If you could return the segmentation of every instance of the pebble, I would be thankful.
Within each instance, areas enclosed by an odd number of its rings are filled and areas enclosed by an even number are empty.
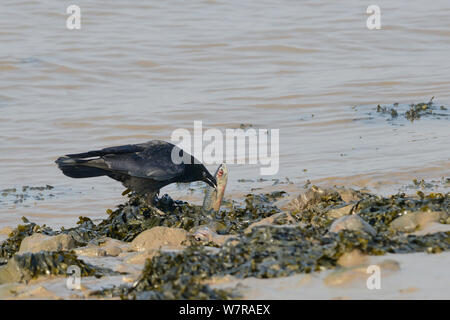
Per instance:
[[[374,228],[360,217],[361,216],[355,215],[348,215],[335,220],[331,225],[329,231],[333,233],[337,233],[342,230],[346,230],[361,231],[373,236],[375,236],[376,232]]]

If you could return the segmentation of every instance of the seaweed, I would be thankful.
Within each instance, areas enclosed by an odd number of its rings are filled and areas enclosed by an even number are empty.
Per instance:
[[[396,236],[392,238],[384,234],[373,238],[363,233],[345,230],[337,234],[323,235],[322,231],[316,228],[262,226],[254,229],[250,234],[238,239],[229,240],[217,253],[205,250],[202,246],[192,246],[180,253],[164,252],[148,261],[140,277],[132,288],[110,289],[102,293],[113,295],[114,291],[125,299],[131,299],[142,298],[141,293],[150,291],[154,294],[145,297],[155,299],[226,299],[236,297],[231,291],[213,289],[204,284],[205,280],[214,276],[219,277],[230,275],[240,278],[252,277],[263,278],[283,277],[298,273],[308,273],[336,267],[338,259],[345,253],[357,249],[366,254],[379,255],[387,253],[427,252],[435,253],[450,249],[450,232],[443,232],[421,237],[415,236]]]
[[[62,231],[71,235],[80,243],[86,243],[96,237],[105,236],[128,242],[133,240],[139,233],[156,226],[161,226],[182,228],[188,231],[195,227],[215,222],[218,227],[216,231],[220,234],[234,234],[241,233],[250,223],[258,221],[280,211],[271,203],[286,193],[280,191],[262,195],[247,194],[243,205],[234,203],[231,208],[226,209],[212,215],[203,212],[201,207],[181,201],[176,201],[165,195],[155,202],[156,207],[166,213],[162,215],[148,207],[143,199],[135,194],[130,194],[129,201],[119,206],[116,210],[109,212],[109,217],[96,226],[90,219],[81,217],[77,227]]]
[[[11,188],[0,190],[0,202],[10,203],[15,205],[23,203],[29,200],[40,201],[56,196],[52,193],[47,192],[54,189],[54,187],[50,185],[44,186],[21,186],[21,192],[16,188]]]
[[[438,110],[444,111],[448,109],[446,107],[442,106],[438,109],[434,102],[433,103],[434,96],[427,102],[413,103],[409,105],[407,110],[400,110],[398,103],[394,103],[393,107],[377,105],[376,110],[377,113],[384,114],[391,117],[387,120],[392,120],[400,116],[412,122],[420,119],[425,116],[449,116],[445,113],[439,113]]]
[[[421,196],[408,196],[401,194],[384,197],[344,188],[321,189],[313,185],[291,208],[290,214],[298,221],[298,225],[283,225],[282,217],[274,220],[274,224],[254,227],[251,231],[230,239],[221,247],[215,251],[207,250],[199,243],[194,243],[182,252],[162,252],[148,261],[138,281],[130,288],[114,288],[97,293],[103,295],[119,295],[125,299],[191,299],[195,298],[222,299],[235,297],[232,291],[218,291],[207,286],[204,281],[212,277],[233,276],[239,278],[253,277],[264,278],[283,277],[298,273],[308,273],[336,267],[338,259],[345,253],[356,249],[365,254],[374,255],[382,255],[388,253],[404,253],[421,252],[436,253],[450,250],[450,232],[440,232],[423,236],[410,235],[400,232],[391,232],[388,227],[392,221],[406,211],[430,210],[449,212],[450,194],[431,193]],[[343,230],[337,233],[328,233],[330,224],[334,219],[329,216],[329,211],[349,204],[353,206],[350,213],[357,214],[377,230],[377,235],[371,235],[358,231]],[[246,197],[246,214],[249,219],[280,211],[267,205],[266,196]],[[241,217],[232,211],[226,214]]]
[[[91,265],[79,260],[73,252],[59,251],[52,252],[42,251],[37,253],[32,253],[16,254],[9,260],[8,264],[0,269],[0,283],[14,281],[28,281],[42,275],[66,275],[69,266],[77,266],[80,270],[80,276],[93,276],[100,277],[109,274],[116,274],[111,270]]]
[[[26,237],[30,236],[34,233],[43,233],[47,235],[53,235],[56,233],[44,225],[42,227],[32,222],[30,222],[24,217],[21,218],[25,224],[19,225],[11,232],[6,240],[1,243],[0,248],[0,258],[11,258],[15,253],[19,251],[22,240]]]
[[[69,229],[63,229],[59,232],[25,221],[25,225],[19,226],[1,246],[1,256],[15,259],[30,271],[31,276],[44,273],[61,274],[67,259],[77,264],[70,252],[61,253],[59,257],[52,253],[15,255],[23,238],[35,232],[43,232],[51,235],[66,233],[72,236],[80,246],[107,236],[124,241],[131,241],[144,230],[157,226],[175,227],[191,231],[200,226],[212,226],[217,234],[235,236],[225,239],[221,246],[211,242],[189,239],[183,243],[188,247],[180,252],[162,251],[147,262],[141,275],[134,285],[109,288],[91,294],[108,297],[119,296],[125,299],[226,299],[236,297],[234,291],[213,289],[207,282],[212,277],[232,276],[238,278],[254,277],[267,278],[286,276],[298,273],[307,273],[335,268],[338,260],[343,254],[356,249],[364,254],[377,255],[388,253],[404,253],[421,252],[436,253],[450,250],[450,232],[440,232],[423,236],[412,235],[390,229],[391,222],[408,212],[444,212],[442,223],[449,223],[448,214],[450,210],[450,194],[418,191],[414,196],[400,193],[386,197],[342,187],[323,189],[313,185],[305,193],[294,199],[284,212],[274,204],[286,194],[282,191],[265,194],[247,194],[242,202],[231,201],[227,207],[212,215],[202,213],[201,207],[181,201],[175,201],[166,195],[155,201],[154,205],[164,213],[157,212],[146,205],[144,199],[130,192],[128,202],[118,206],[115,210],[107,210],[108,217],[96,225],[88,218],[81,217],[76,227]],[[330,226],[336,218],[336,214],[356,214],[376,230],[372,235],[359,231],[342,230],[336,233],[330,231]],[[247,229],[250,225],[278,213],[269,225],[260,225]]]

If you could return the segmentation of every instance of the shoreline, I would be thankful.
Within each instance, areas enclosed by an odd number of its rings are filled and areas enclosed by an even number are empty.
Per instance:
[[[160,273],[167,272],[161,259],[170,259],[180,254],[189,259],[191,255],[205,258],[223,251],[231,253],[234,245],[248,247],[250,251],[261,249],[249,247],[244,243],[267,232],[280,241],[271,249],[281,252],[320,241],[323,247],[310,247],[313,252],[327,252],[327,246],[340,238],[330,237],[333,227],[351,247],[341,252],[339,248],[330,258],[335,261],[322,267],[320,262],[312,269],[303,267],[286,278],[284,268],[289,273],[289,264],[277,268],[269,280],[256,280],[250,273],[242,279],[234,280],[234,276],[214,276],[214,272],[222,273],[220,264],[212,267],[210,279],[219,279],[219,284],[193,276],[192,295],[204,294],[214,299],[231,296],[245,299],[274,298],[308,298],[307,293],[289,288],[274,290],[291,278],[303,282],[306,275],[311,275],[311,294],[319,298],[350,298],[359,296],[365,289],[360,287],[341,291],[331,290],[333,282],[356,283],[354,279],[364,279],[361,267],[370,263],[382,263],[386,260],[397,260],[389,278],[402,280],[412,276],[404,265],[418,265],[416,256],[435,263],[440,251],[450,249],[450,219],[448,215],[448,199],[450,195],[433,192],[422,195],[420,190],[413,196],[395,194],[396,202],[364,191],[340,187],[319,188],[290,185],[289,194],[274,192],[263,195],[247,195],[240,203],[224,201],[221,213],[214,218],[222,227],[208,225],[209,218],[200,216],[199,206],[162,197],[158,203],[160,209],[167,210],[167,216],[157,217],[141,204],[139,198],[118,206],[107,219],[95,224],[88,218],[79,218],[78,227],[65,229],[59,232],[25,221],[25,234],[19,242],[20,252],[7,251],[11,257],[0,268],[0,298],[39,298],[94,299],[115,298],[130,290],[132,284],[146,278],[149,258]],[[63,252],[74,252],[76,261],[99,275],[100,279],[90,276],[82,278],[83,288],[79,291],[68,290],[65,286],[67,276],[47,276],[28,274],[27,265],[18,260],[19,276],[10,278],[1,270],[7,267],[11,270],[10,261],[16,255],[37,254],[48,260],[45,250],[53,251],[55,240]],[[402,222],[396,208],[403,203],[403,196],[412,208],[427,208],[420,216],[414,231],[408,230],[411,221]],[[410,292],[408,287],[393,281],[397,292],[390,291],[391,297],[408,297],[415,298],[427,295],[429,289],[419,286]],[[379,212],[380,216],[385,222],[373,220],[371,213],[360,205],[366,201],[369,208],[381,200],[393,206]],[[338,228],[334,227],[336,222],[352,216],[353,209],[368,222],[368,226],[342,221]],[[355,251],[364,251],[355,258],[352,266],[340,266],[339,258]],[[147,289],[143,289],[130,296],[136,298],[170,298],[170,291],[141,296]],[[422,239],[411,252],[406,242],[410,235]],[[389,241],[407,254],[389,254]],[[114,222],[122,214],[131,215],[128,223]],[[417,254],[415,250],[434,252],[433,258]],[[302,241],[305,232],[318,240]],[[27,237],[36,247],[24,248]],[[206,226],[200,235],[193,226]],[[388,232],[394,224],[403,231]],[[141,213],[133,219],[134,206]],[[269,270],[261,264],[262,277]],[[298,261],[302,262],[302,251],[298,251]],[[294,190],[302,190],[301,195],[294,196]],[[26,286],[20,279],[28,279],[30,285]],[[55,273],[65,272],[56,265]],[[265,284],[269,284],[270,290],[261,289]],[[434,210],[444,210],[438,215],[433,214]],[[299,243],[287,241],[292,236]],[[431,248],[419,247],[429,242]],[[368,294],[362,294],[369,299],[376,296]],[[441,255],[448,260],[448,251]],[[117,227],[116,233],[107,233]],[[412,211],[407,217],[415,217]],[[371,232],[378,234],[372,239]]]

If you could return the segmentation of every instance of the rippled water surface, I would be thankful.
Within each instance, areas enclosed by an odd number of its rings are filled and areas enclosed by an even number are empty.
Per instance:
[[[450,126],[448,111],[440,110],[437,115],[410,122],[400,117],[391,121],[390,117],[376,112],[377,104],[387,105],[397,102],[406,110],[409,104],[429,100],[433,95],[437,107],[450,105],[450,2],[446,0],[432,1],[376,1],[381,8],[382,30],[367,30],[367,3],[356,1],[72,1],[81,7],[81,30],[66,30],[66,4],[59,1],[18,1],[0,4],[0,189],[17,188],[15,193],[0,197],[0,227],[17,224],[22,214],[37,222],[56,226],[73,224],[79,215],[101,218],[105,210],[122,201],[120,184],[107,178],[77,180],[66,177],[55,167],[54,160],[61,155],[121,144],[143,142],[155,138],[167,140],[175,128],[192,129],[194,120],[202,120],[204,128],[238,128],[242,123],[257,128],[280,128],[280,170],[276,176],[262,177],[270,181],[259,182],[259,166],[230,165],[229,193],[248,192],[252,189],[289,180],[302,186],[307,179],[320,182],[327,181],[391,191],[418,178],[439,180],[449,174]],[[42,186],[53,185],[53,190],[35,191],[26,199],[21,198],[22,186]],[[182,198],[191,197],[189,189],[172,186],[162,190]],[[200,189],[203,184],[194,184],[191,188]],[[255,182],[237,182],[244,178]],[[281,183],[279,189],[289,186]]]

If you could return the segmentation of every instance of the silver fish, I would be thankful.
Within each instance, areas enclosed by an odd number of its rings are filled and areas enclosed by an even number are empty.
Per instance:
[[[215,176],[217,183],[217,188],[214,188],[208,185],[207,187],[202,210],[206,213],[218,212],[219,211],[224,194],[227,183],[228,177],[228,170],[226,164],[221,164],[217,169],[214,176]]]

